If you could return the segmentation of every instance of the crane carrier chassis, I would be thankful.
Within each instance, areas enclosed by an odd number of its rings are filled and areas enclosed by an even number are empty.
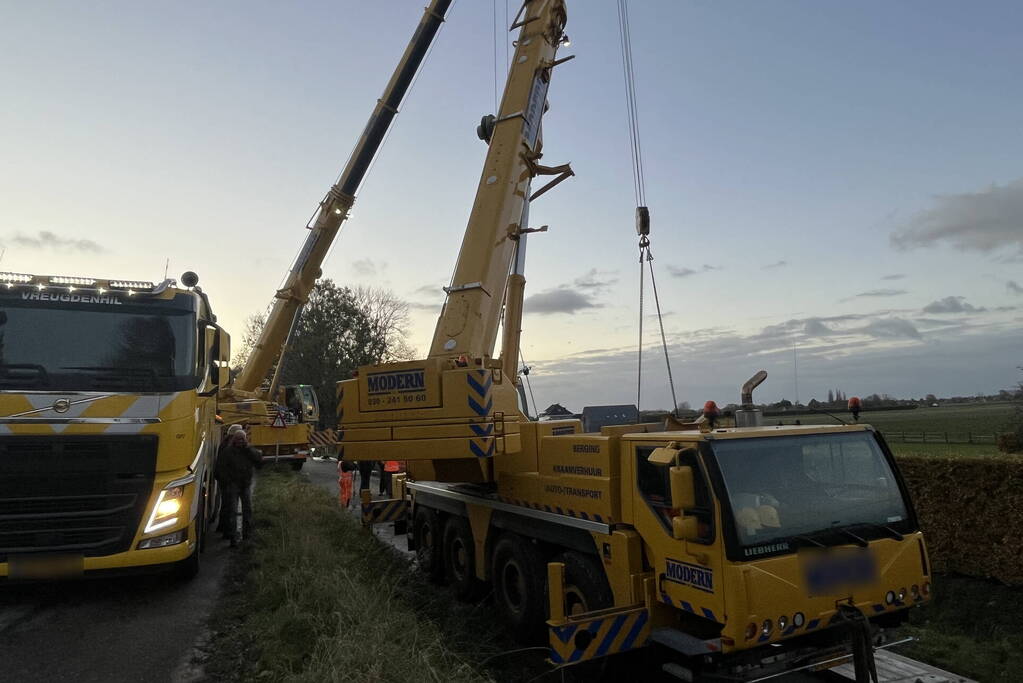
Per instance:
[[[394,521],[430,578],[451,584],[460,599],[477,599],[491,586],[498,613],[514,635],[528,642],[545,628],[551,664],[569,665],[645,647],[675,676],[756,680],[799,669],[822,669],[842,664],[858,651],[872,667],[872,646],[884,646],[910,609],[929,600],[931,587],[927,552],[903,483],[880,436],[864,425],[728,428],[664,432],[659,424],[605,427],[600,434],[582,434],[578,420],[519,423],[522,451],[502,457],[499,485],[398,480],[395,499],[373,501],[363,492],[363,521],[368,524]]]

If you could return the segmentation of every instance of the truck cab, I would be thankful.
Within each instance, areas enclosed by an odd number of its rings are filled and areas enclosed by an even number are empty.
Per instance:
[[[196,287],[178,287],[172,279],[159,284],[139,281],[4,273],[0,275],[0,577],[39,578],[142,567],[176,567],[188,576],[198,571],[199,549],[212,515],[215,492],[212,471],[220,431],[216,421],[216,392],[228,380],[229,336],[218,327],[205,295]]]
[[[847,653],[851,621],[867,627],[875,645],[884,640],[884,629],[902,622],[910,608],[930,599],[930,573],[925,545],[905,486],[882,439],[872,428],[861,425],[840,426],[752,427],[624,434],[621,439],[622,529],[634,530],[642,544],[642,570],[629,569],[609,552],[603,559],[617,607],[645,604],[650,620],[649,643],[678,658],[680,666],[711,668],[740,678],[745,674],[765,675],[829,660]],[[591,653],[592,639],[577,643],[551,635],[553,657],[585,659]],[[571,623],[580,628],[590,617],[583,614],[552,619],[552,634],[564,634]],[[560,598],[559,586],[552,587],[552,603]]]

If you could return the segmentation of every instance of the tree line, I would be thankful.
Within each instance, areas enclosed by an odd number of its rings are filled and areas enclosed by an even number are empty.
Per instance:
[[[335,388],[338,381],[351,378],[359,366],[414,358],[416,352],[407,342],[409,322],[409,305],[387,289],[369,287],[351,287],[339,285],[330,279],[322,279],[316,283],[300,313],[290,345],[285,355],[279,381],[281,385],[306,384],[314,386],[320,405],[320,428],[336,426],[337,402]],[[239,372],[249,357],[265,325],[267,313],[257,313],[248,317],[240,346],[232,361],[233,372]],[[265,383],[268,387],[277,365],[268,372]]]

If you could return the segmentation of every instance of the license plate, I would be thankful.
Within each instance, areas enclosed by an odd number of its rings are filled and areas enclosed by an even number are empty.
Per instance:
[[[54,579],[74,577],[82,575],[84,568],[83,555],[63,554],[39,554],[37,555],[16,555],[8,557],[8,578],[13,579]]]
[[[878,577],[876,561],[872,553],[866,548],[846,551],[805,552],[801,554],[804,575],[810,596],[832,596],[843,595],[876,581]]]

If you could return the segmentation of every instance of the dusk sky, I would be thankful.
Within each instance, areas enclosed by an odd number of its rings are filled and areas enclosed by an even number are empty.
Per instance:
[[[794,359],[798,359],[798,398],[804,402],[840,387],[848,396],[881,393],[903,396],[991,393],[1019,382],[1023,351],[1023,4],[1017,2],[632,1],[630,8],[653,253],[679,400],[737,402],[739,385],[761,367],[770,373],[758,400],[796,399]],[[265,2],[0,2],[0,94],[0,270],[158,280],[194,269],[224,325],[239,342],[246,316],[265,309],[304,238],[304,225],[336,177],[420,17],[425,0]],[[576,59],[555,69],[544,126],[544,164],[571,161],[577,175],[532,204],[531,223],[551,230],[530,240],[523,348],[540,408],[557,401],[578,412],[584,405],[636,402],[638,265],[628,135],[615,1],[568,1],[568,31]],[[494,0],[456,2],[322,272],[341,284],[387,287],[412,304],[412,345],[425,354],[462,237],[486,150],[474,132],[481,115],[494,111]],[[654,318],[647,317],[643,408],[669,407],[670,401]],[[508,33],[500,31],[496,48],[502,88]]]

